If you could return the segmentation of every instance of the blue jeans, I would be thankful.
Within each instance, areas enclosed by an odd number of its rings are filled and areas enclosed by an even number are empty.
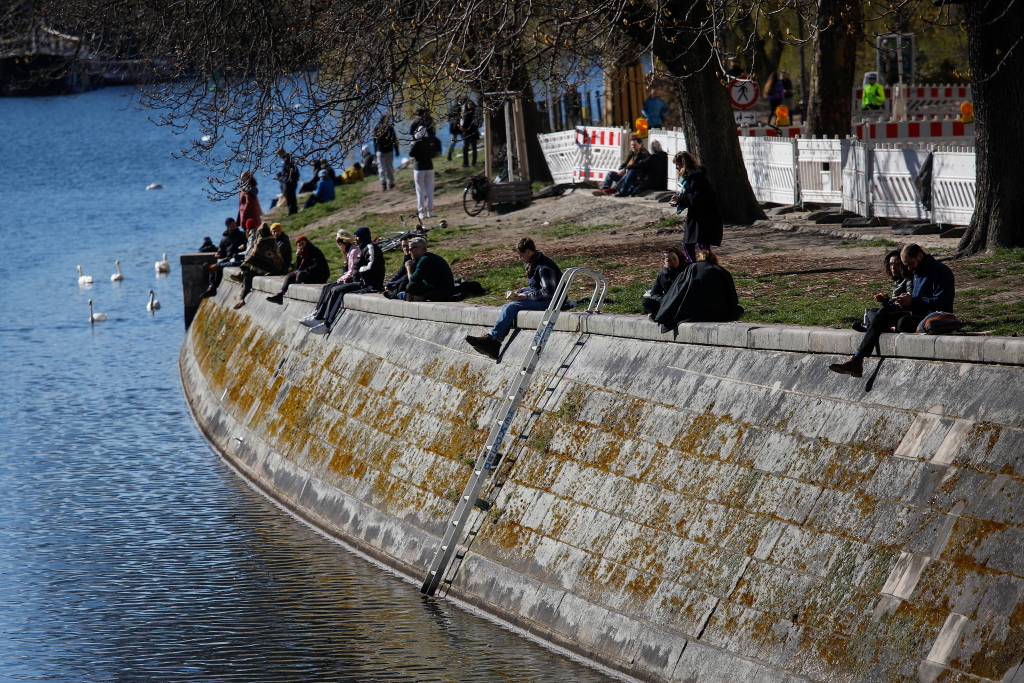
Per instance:
[[[516,319],[518,312],[524,310],[546,310],[549,305],[550,301],[515,301],[507,303],[502,307],[495,325],[489,333],[491,337],[501,341],[506,337]]]

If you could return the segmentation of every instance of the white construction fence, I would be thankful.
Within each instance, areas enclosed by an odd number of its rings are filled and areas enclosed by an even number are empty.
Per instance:
[[[812,139],[769,137],[744,137],[739,140],[750,184],[758,201],[787,205],[805,203],[834,204],[859,215],[901,219],[929,219],[935,222],[967,225],[973,214],[976,194],[974,148],[917,143],[874,143],[851,139]],[[538,136],[555,182],[603,181],[608,171],[617,170],[625,158],[629,133],[628,129],[580,129]],[[647,144],[657,141],[670,157],[687,148],[683,133],[678,131],[653,130]],[[670,163],[667,188],[676,189],[675,169]],[[921,173],[930,159],[931,173]]]

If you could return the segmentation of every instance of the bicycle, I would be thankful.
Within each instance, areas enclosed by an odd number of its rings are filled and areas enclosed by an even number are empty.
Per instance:
[[[429,227],[419,222],[411,231],[407,227],[405,216],[399,214],[399,219],[402,230],[388,233],[380,236],[375,240],[382,252],[389,252],[399,247],[402,238],[414,236],[425,236],[430,231],[436,229],[443,229],[448,227],[447,221],[442,219],[435,225]]]

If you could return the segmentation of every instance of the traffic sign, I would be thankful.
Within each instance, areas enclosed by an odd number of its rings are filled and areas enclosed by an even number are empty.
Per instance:
[[[756,125],[757,123],[756,113],[739,110],[734,110],[734,118],[737,125]]]
[[[730,79],[729,84],[730,99],[734,108],[745,110],[753,106],[759,100],[759,86],[757,82],[747,79]]]

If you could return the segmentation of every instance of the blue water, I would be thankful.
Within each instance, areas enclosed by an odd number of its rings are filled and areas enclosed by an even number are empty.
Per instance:
[[[218,239],[224,217],[235,213],[234,203],[211,203],[204,194],[205,167],[170,156],[187,143],[133,109],[124,89],[107,89],[72,98],[0,100],[4,172],[0,198],[5,228],[0,273],[9,290],[0,303],[0,346],[3,350],[0,434],[0,681],[598,681],[606,678],[441,600],[424,599],[413,586],[373,566],[287,516],[241,482],[208,447],[191,421],[178,381],[176,359],[183,337],[178,254],[194,251],[205,234]],[[87,300],[91,298],[108,321],[89,325]],[[157,276],[153,265],[167,251],[171,276]],[[145,311],[150,288],[163,305],[154,316]],[[79,287],[76,265],[95,278],[93,286]],[[111,283],[115,259],[121,259],[125,281]],[[155,181],[166,189],[145,191]]]

